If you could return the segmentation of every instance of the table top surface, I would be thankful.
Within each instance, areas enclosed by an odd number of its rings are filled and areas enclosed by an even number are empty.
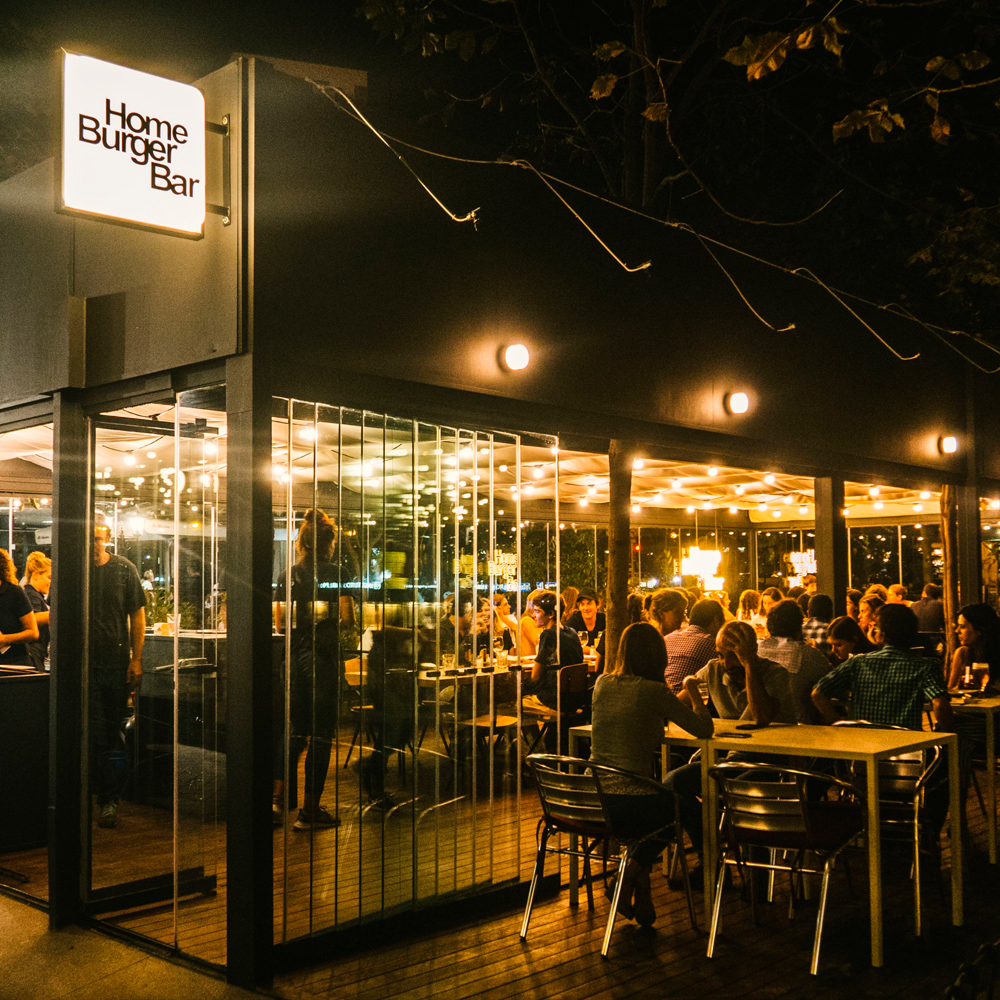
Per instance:
[[[844,727],[773,724],[762,729],[740,730],[735,727],[743,724],[738,720],[714,719],[715,731],[711,741],[715,750],[780,754],[860,760],[891,756],[956,741],[955,734],[920,731],[906,731]],[[664,743],[699,746],[709,742],[695,737],[671,723],[664,730]],[[590,737],[590,725],[571,728],[570,733]]]
[[[951,700],[952,710],[957,713],[988,713],[1000,710],[1000,696],[979,697],[958,701],[954,695]]]

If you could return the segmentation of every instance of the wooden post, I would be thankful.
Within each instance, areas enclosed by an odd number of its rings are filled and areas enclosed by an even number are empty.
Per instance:
[[[941,535],[943,563],[942,592],[945,627],[944,632],[946,670],[950,666],[957,644],[954,628],[959,607],[958,586],[957,497],[955,487],[946,483],[942,488],[940,502]]]
[[[609,535],[608,576],[605,648],[605,671],[611,669],[615,663],[621,636],[628,623],[627,603],[631,554],[630,510],[631,506],[631,476],[635,447],[631,443],[613,439],[609,443]]]

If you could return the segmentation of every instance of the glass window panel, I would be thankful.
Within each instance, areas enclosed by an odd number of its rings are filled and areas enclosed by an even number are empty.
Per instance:
[[[862,590],[873,584],[889,585],[899,582],[900,575],[897,525],[850,528],[851,573],[852,586]]]
[[[928,583],[941,584],[943,570],[943,559],[940,532],[940,524],[936,522],[926,523],[919,522],[900,526],[902,565],[902,582],[907,588],[910,601],[919,599],[923,588]],[[996,546],[996,542],[988,543]]]

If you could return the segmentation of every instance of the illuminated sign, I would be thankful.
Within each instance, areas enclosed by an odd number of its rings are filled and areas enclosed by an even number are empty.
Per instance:
[[[195,87],[81,55],[63,53],[63,92],[61,209],[191,237],[201,237],[206,213],[205,169],[205,104],[203,94]]]

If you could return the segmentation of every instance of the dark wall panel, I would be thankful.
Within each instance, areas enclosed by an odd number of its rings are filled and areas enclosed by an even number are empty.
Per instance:
[[[277,376],[289,390],[315,366],[518,398],[526,415],[539,405],[574,414],[575,430],[586,431],[587,415],[658,422],[753,438],[781,449],[832,451],[959,473],[963,461],[938,455],[937,438],[965,428],[964,373],[950,354],[919,326],[869,308],[860,314],[903,354],[921,353],[917,360],[901,362],[822,288],[722,250],[719,256],[759,313],[778,328],[794,323],[796,329],[778,333],[757,320],[694,236],[626,215],[571,191],[565,195],[621,257],[632,265],[652,259],[649,270],[627,274],[530,172],[509,167],[454,164],[403,149],[425,182],[459,215],[479,205],[479,228],[451,221],[372,133],[305,84],[258,66],[256,178],[256,332],[290,348],[280,353]],[[496,362],[498,348],[517,340],[532,350],[532,364],[522,373],[503,373]],[[749,391],[755,403],[747,416],[735,419],[724,412],[723,395],[737,387]],[[406,128],[372,110],[377,123],[391,133]]]
[[[26,398],[53,389],[59,380],[60,360],[65,355],[70,287],[70,264],[72,248],[72,220],[54,213],[54,168],[50,159],[0,184],[0,356],[5,360],[0,368],[0,402]]]

